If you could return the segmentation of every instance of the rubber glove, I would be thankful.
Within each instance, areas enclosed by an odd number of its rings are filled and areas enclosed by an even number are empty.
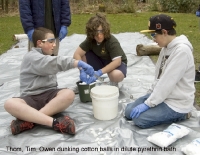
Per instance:
[[[84,62],[80,60],[78,63],[78,67],[81,67],[85,72],[87,74],[91,76],[93,76],[94,72],[94,71],[93,67]]]
[[[94,75],[96,78],[97,79],[101,76],[103,75],[102,70],[100,69],[97,71],[95,71]]]
[[[92,83],[96,81],[96,77],[94,76],[89,76],[88,78],[87,76],[87,80],[86,83],[88,84]]]
[[[83,82],[87,83],[87,75],[82,68],[80,71],[80,80]]]
[[[96,81],[96,78],[94,76],[90,77],[92,76],[87,76],[87,75],[83,69],[81,69],[80,72],[80,79],[83,83],[84,82],[88,84],[92,83]]]
[[[30,41],[32,41],[32,37],[34,30],[34,29],[30,30],[29,30],[27,34]]]
[[[144,103],[141,104],[133,108],[130,114],[131,119],[132,118],[136,117],[136,118],[143,112],[147,111],[147,110],[151,108]]]
[[[59,39],[60,41],[65,38],[68,32],[68,30],[66,26],[61,26],[61,28],[59,34]]]

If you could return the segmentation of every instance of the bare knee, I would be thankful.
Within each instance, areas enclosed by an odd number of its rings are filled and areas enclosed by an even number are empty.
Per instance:
[[[10,109],[13,109],[15,101],[16,100],[12,98],[7,100],[6,101],[4,104],[4,108],[6,111],[10,111]]]
[[[73,91],[69,89],[68,89],[66,97],[67,97],[67,101],[68,100],[72,103],[74,101],[75,95]]]
[[[17,111],[21,109],[23,107],[21,106],[27,103],[23,100],[19,98],[11,98],[5,101],[7,102],[4,103],[4,107],[7,112],[12,113]]]
[[[63,101],[68,103],[72,103],[75,97],[75,95],[73,91],[69,89],[64,89],[62,90],[57,94],[60,95]]]
[[[124,78],[124,74],[119,70],[113,70],[113,71],[108,74],[108,75],[110,79],[110,81],[117,82],[121,82]]]

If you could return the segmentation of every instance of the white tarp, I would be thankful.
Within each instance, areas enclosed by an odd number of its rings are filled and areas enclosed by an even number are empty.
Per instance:
[[[94,118],[93,113],[92,102],[82,103],[80,102],[79,95],[77,94],[73,103],[69,108],[64,111],[61,115],[68,115],[75,120],[76,128],[76,133],[74,136],[60,133],[53,130],[47,127],[38,125],[32,129],[13,136],[10,130],[10,123],[14,118],[4,110],[4,103],[7,99],[15,96],[19,96],[19,72],[22,59],[27,50],[27,39],[21,39],[18,43],[5,53],[0,56],[0,154],[5,155],[10,155],[14,154],[21,155],[44,155],[79,154],[96,155],[100,154],[111,155],[127,155],[131,154],[136,155],[170,155],[183,155],[181,148],[195,139],[200,137],[200,112],[194,109],[191,118],[185,121],[177,123],[190,128],[191,130],[190,134],[178,140],[167,148],[161,148],[147,141],[148,136],[161,131],[167,128],[169,124],[161,125],[147,129],[141,129],[135,126],[132,121],[127,121],[124,117],[124,109],[128,103],[145,94],[150,87],[154,77],[154,65],[148,56],[136,56],[136,47],[139,43],[144,45],[152,43],[145,35],[138,33],[122,33],[118,34],[114,34],[119,41],[127,56],[128,60],[128,66],[127,77],[119,85],[120,91],[118,113],[115,119],[107,121],[101,121]],[[59,55],[72,56],[79,44],[85,39],[86,35],[75,34],[64,38],[60,44]],[[79,73],[78,69],[72,69],[66,72],[62,72],[58,74],[58,84],[60,88],[75,86],[77,81],[79,81]],[[19,48],[14,48],[15,46],[19,46]]]

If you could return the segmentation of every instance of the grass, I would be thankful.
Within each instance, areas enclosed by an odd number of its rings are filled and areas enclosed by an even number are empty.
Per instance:
[[[111,27],[111,32],[117,34],[117,33],[130,32],[139,32],[140,30],[147,29],[147,25],[149,17],[153,15],[158,14],[158,12],[142,12],[142,13],[120,14],[107,14],[107,18],[110,23]],[[181,35],[182,34],[186,35],[192,44],[194,48],[194,57],[196,69],[197,69],[200,64],[200,56],[199,52],[200,46],[199,42],[200,30],[199,24],[200,20],[200,18],[196,17],[195,14],[175,13],[166,13],[171,16],[175,19],[175,20],[177,24],[177,35]],[[13,35],[16,34],[24,33],[21,24],[20,19],[18,15],[10,17],[8,16],[4,17],[0,17],[0,54],[6,52],[16,42],[12,40]],[[68,35],[72,35],[74,33],[80,34],[84,34],[85,32],[85,25],[87,21],[92,15],[93,14],[73,14],[72,17],[72,23],[68,30],[69,31]],[[196,90],[196,102],[199,106],[200,104],[200,83],[196,83],[198,84],[195,84]],[[157,57],[155,55],[152,60],[156,61]]]
[[[19,16],[14,16],[10,17],[0,17],[0,54],[2,54],[8,50],[8,49],[12,47],[12,45],[16,43],[17,42],[13,40],[13,35],[16,34],[24,33],[22,28]]]

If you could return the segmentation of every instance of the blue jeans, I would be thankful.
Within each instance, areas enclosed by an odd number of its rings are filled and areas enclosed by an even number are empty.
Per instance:
[[[170,124],[179,121],[187,119],[187,113],[179,113],[171,109],[167,104],[163,102],[156,106],[151,108],[148,110],[140,114],[138,118],[133,118],[133,120],[130,116],[130,114],[133,108],[142,103],[151,95],[149,94],[146,95],[139,98],[134,102],[128,104],[125,109],[125,117],[133,121],[135,125],[141,128],[147,128],[158,125],[163,124]]]

